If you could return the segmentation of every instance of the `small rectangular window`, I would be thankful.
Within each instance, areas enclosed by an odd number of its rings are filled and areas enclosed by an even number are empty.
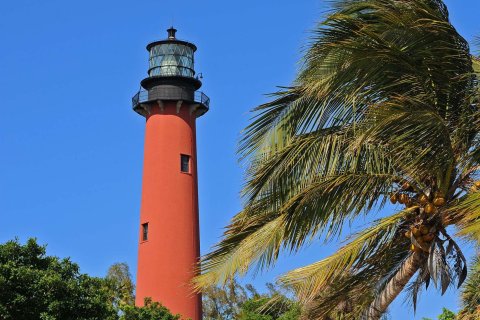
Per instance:
[[[142,241],[147,241],[148,239],[148,223],[144,223],[143,225],[142,223]]]
[[[182,154],[181,155],[181,172],[189,173],[190,171],[190,156]]]

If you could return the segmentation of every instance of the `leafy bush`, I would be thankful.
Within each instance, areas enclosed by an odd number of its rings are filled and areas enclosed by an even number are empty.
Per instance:
[[[55,320],[76,319],[81,320],[98,319],[113,320],[117,318],[116,312],[110,303],[108,290],[105,285],[105,280],[79,273],[79,266],[69,260],[51,256],[47,256],[45,246],[40,246],[34,239],[30,239],[25,245],[21,245],[17,240],[9,241],[4,244],[0,244],[0,314],[2,320]]]

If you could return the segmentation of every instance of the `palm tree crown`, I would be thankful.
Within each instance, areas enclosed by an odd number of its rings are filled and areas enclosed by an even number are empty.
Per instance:
[[[449,22],[447,9],[441,0],[338,0],[332,2],[332,10],[315,30],[301,70],[294,84],[273,95],[272,101],[256,108],[251,124],[246,128],[240,147],[241,157],[249,163],[244,192],[245,208],[233,218],[220,243],[201,260],[201,275],[195,280],[198,288],[227,280],[237,274],[244,274],[252,264],[265,269],[275,262],[281,250],[295,252],[308,243],[322,237],[327,240],[340,236],[345,225],[377,208],[381,210],[387,202],[400,203],[399,211],[376,221],[369,227],[349,237],[349,242],[330,257],[286,274],[279,281],[293,288],[308,310],[308,319],[326,319],[333,314],[343,314],[343,319],[359,319],[360,314],[370,319],[379,319],[393,299],[406,287],[411,291],[414,306],[422,285],[432,282],[443,292],[452,284],[460,285],[466,277],[467,264],[460,247],[446,230],[449,225],[457,229],[459,235],[480,243],[480,184],[474,181],[480,164],[479,133],[480,126],[478,73],[480,62],[471,56],[468,44]]]

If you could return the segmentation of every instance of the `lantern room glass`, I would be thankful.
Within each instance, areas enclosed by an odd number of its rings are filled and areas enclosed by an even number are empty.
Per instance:
[[[165,43],[151,47],[149,54],[149,76],[175,76],[194,77],[194,50],[190,47],[186,45],[178,43]]]

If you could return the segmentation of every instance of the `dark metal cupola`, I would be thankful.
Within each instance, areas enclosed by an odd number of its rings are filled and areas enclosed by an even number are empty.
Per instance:
[[[142,89],[132,98],[133,109],[138,113],[145,116],[148,112],[148,105],[160,101],[183,101],[191,103],[194,102],[197,106],[195,115],[200,116],[207,112],[209,107],[209,98],[201,92],[197,91],[202,84],[198,77],[195,76],[194,61],[194,53],[197,49],[195,45],[189,42],[177,39],[176,34],[177,30],[172,27],[167,30],[168,34],[167,39],[153,42],[146,47],[149,52],[149,62],[148,77],[141,81],[141,85]]]

